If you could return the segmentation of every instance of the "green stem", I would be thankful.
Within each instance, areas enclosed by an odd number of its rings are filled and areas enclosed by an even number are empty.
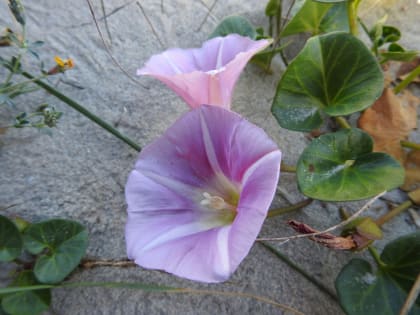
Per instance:
[[[286,172],[295,173],[296,171],[296,166],[292,165],[288,165],[282,162],[280,168],[280,169],[282,172]]]
[[[277,36],[280,36],[281,30],[281,24],[282,8],[282,4],[281,2],[276,13],[276,32]]]
[[[390,220],[394,217],[411,207],[413,205],[412,201],[408,200],[407,200],[384,215],[378,218],[375,222],[378,226],[382,226],[382,225]]]
[[[267,249],[284,262],[290,267],[299,273],[305,278],[311,282],[322,291],[328,295],[334,300],[336,301],[338,300],[336,294],[303,269],[292,261],[285,255],[283,254],[274,247],[267,242],[263,241],[262,241],[258,243],[260,243]]]
[[[63,94],[51,86],[47,84],[40,80],[35,79],[30,73],[23,72],[22,75],[30,79],[34,79],[34,83],[41,87],[45,90],[59,99],[91,120],[109,132],[113,135],[127,144],[137,151],[141,151],[141,147],[136,143],[121,133],[119,131],[103,120],[89,111],[84,107]]]
[[[96,287],[119,288],[124,288],[139,289],[147,291],[160,291],[165,292],[170,291],[183,290],[183,288],[170,287],[166,286],[161,286],[152,284],[138,283],[114,282],[65,282],[60,284],[54,285],[38,285],[24,286],[10,287],[0,288],[0,294],[5,294],[37,290],[57,288],[64,288],[87,287]]]
[[[416,150],[420,150],[420,144],[411,142],[409,141],[401,140],[400,143],[402,147],[404,147]]]
[[[419,75],[420,75],[420,65],[419,65],[412,71],[407,75],[407,77],[396,86],[394,88],[394,93],[397,94],[399,93]]]
[[[4,87],[3,89],[0,89],[0,93],[5,94],[8,90],[12,90],[12,91],[18,87],[22,85],[25,85],[29,83],[33,83],[36,80],[40,80],[46,77],[47,75],[48,74],[44,74],[40,76],[32,79],[17,83],[13,85]]]
[[[309,198],[295,204],[291,205],[287,207],[280,208],[272,210],[269,211],[267,215],[268,218],[280,215],[297,210],[302,208],[310,204],[310,203],[314,200]]]
[[[4,84],[6,87],[8,82],[9,83],[12,77],[16,72],[20,63],[23,54],[24,52],[25,54],[27,50],[26,40],[26,26],[24,25],[22,25],[22,40],[20,43],[21,48],[23,48],[23,53],[22,53],[19,53],[16,61],[12,70],[8,75]]]
[[[42,285],[20,286],[0,288],[0,295],[29,291],[48,289],[59,288],[92,287],[121,288],[144,290],[142,291],[147,292],[163,293],[178,294],[194,294],[215,295],[219,295],[227,297],[239,297],[252,299],[264,303],[266,303],[281,309],[298,315],[302,315],[304,314],[286,305],[277,302],[268,298],[244,292],[230,292],[213,290],[184,288],[163,286],[153,284],[137,283],[115,282],[69,282],[56,285]]]
[[[337,116],[336,118],[335,116],[335,121],[339,124],[341,128],[346,129],[351,129],[351,127],[349,123],[348,123],[346,119],[341,116]]]
[[[280,52],[280,56],[286,68],[289,64],[289,60],[288,62],[287,58],[284,53],[284,50],[281,50]]]
[[[4,83],[5,87],[9,83],[15,73],[16,73],[18,65],[20,64],[20,59],[21,61],[22,56],[23,55],[19,54],[13,67],[12,71],[10,71]]]
[[[377,264],[379,268],[383,268],[387,266],[386,265],[380,258],[380,256],[376,249],[372,246],[369,246],[368,248],[369,252],[374,259]]]
[[[291,41],[288,42],[278,47],[274,47],[270,50],[265,50],[256,54],[255,56],[264,56],[264,55],[280,53],[282,51],[289,45],[290,45]]]
[[[355,36],[357,36],[358,32],[357,17],[357,9],[359,2],[358,0],[348,0],[347,3],[348,22],[349,22],[350,33]]]
[[[271,16],[270,15],[269,20],[268,35],[271,37],[273,37],[273,17]]]

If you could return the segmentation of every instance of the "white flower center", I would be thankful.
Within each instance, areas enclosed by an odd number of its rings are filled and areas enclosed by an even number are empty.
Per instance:
[[[207,71],[206,73],[212,76],[214,76],[221,72],[225,71],[226,68],[223,65],[222,67],[212,70]]]
[[[213,196],[207,192],[203,192],[203,197],[205,198],[200,201],[201,206],[202,205],[217,210],[235,210],[235,207],[225,202],[225,201],[222,197],[218,196]]]

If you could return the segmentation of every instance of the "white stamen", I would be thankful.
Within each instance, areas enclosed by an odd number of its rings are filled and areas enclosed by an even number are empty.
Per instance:
[[[209,206],[209,207],[217,210],[230,209],[232,206],[226,203],[224,199],[222,197],[218,196],[213,196],[211,195],[207,192],[203,192],[203,195],[204,199],[199,203],[202,205]]]
[[[220,67],[216,69],[207,71],[206,73],[210,75],[215,76],[217,74],[226,70],[227,69],[223,66],[224,67]]]

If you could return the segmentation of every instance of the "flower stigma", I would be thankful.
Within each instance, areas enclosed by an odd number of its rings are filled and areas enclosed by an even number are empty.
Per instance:
[[[223,225],[227,225],[231,224],[234,220],[236,216],[237,212],[237,202],[233,201],[234,205],[230,203],[225,201],[225,199],[221,197],[216,195],[212,195],[206,191],[202,193],[203,198],[200,202],[200,205],[204,206],[209,209],[215,211],[216,217],[216,221],[219,221]]]

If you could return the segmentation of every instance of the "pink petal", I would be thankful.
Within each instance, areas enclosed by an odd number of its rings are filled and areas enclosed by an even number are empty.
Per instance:
[[[154,77],[161,81],[176,92],[181,97],[193,108],[203,104],[220,106],[229,109],[233,90],[236,82],[241,72],[253,55],[267,47],[271,42],[267,40],[254,41],[247,37],[243,37],[237,34],[231,34],[225,37],[218,37],[205,42],[201,48],[193,49],[170,49],[158,55],[151,57],[144,67],[137,71],[137,75],[149,75]]]
[[[140,154],[134,170],[130,174],[126,187],[126,198],[128,206],[128,218],[126,226],[127,256],[146,268],[161,269],[179,276],[194,280],[209,282],[219,282],[228,279],[249,251],[260,229],[276,189],[281,156],[276,146],[261,129],[253,125],[235,113],[213,106],[201,106],[187,113],[168,129],[164,135],[145,148]],[[202,205],[202,193],[206,192],[225,198],[229,194],[225,191],[232,188],[241,191],[235,219],[230,223],[226,222],[217,210]]]

